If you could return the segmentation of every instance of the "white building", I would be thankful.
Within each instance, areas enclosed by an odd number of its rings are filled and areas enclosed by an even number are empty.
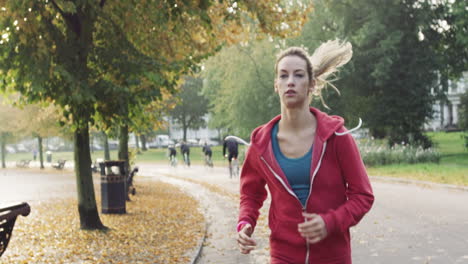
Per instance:
[[[468,90],[468,72],[465,72],[461,78],[457,82],[449,81],[448,91],[447,95],[449,103],[441,106],[439,101],[436,101],[433,107],[435,113],[432,120],[431,120],[425,125],[425,129],[434,131],[456,129],[458,124],[458,120],[461,96],[463,94]]]

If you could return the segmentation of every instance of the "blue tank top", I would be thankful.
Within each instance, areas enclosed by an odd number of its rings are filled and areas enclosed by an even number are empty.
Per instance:
[[[271,134],[273,151],[275,156],[293,191],[299,199],[304,207],[309,194],[310,188],[310,172],[311,166],[313,144],[309,151],[303,156],[298,158],[289,158],[283,155],[280,149],[277,137],[278,129],[278,123],[276,123],[273,128]]]

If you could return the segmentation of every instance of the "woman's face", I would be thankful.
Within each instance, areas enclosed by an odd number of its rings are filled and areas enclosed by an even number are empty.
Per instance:
[[[302,107],[309,104],[309,95],[313,90],[314,83],[310,81],[306,70],[307,65],[305,60],[297,56],[286,56],[279,61],[277,69],[278,69],[277,76],[275,80],[275,92],[277,92],[280,98],[281,103],[288,108],[295,108]]]

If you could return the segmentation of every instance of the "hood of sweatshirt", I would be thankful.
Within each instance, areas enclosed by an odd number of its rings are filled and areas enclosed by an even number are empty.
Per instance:
[[[326,114],[315,108],[311,107],[310,109],[311,113],[313,113],[317,120],[316,139],[319,139],[319,141],[324,142],[328,140],[335,132],[340,132],[344,130],[344,121],[342,117],[333,115],[331,116]],[[281,119],[281,115],[278,115],[270,121],[264,125],[259,127],[252,132],[251,139],[251,145],[255,147],[259,153],[264,153],[269,146],[271,139],[271,131],[274,125]]]
[[[320,167],[321,160],[325,152],[327,140],[334,135],[338,135],[346,133],[343,126],[344,122],[343,118],[336,116],[330,116],[316,109],[311,107],[310,110],[313,113],[317,120],[317,126],[314,141],[312,155],[310,177],[311,187],[315,176]],[[292,196],[295,196],[289,183],[285,175],[275,157],[272,148],[271,131],[274,125],[281,119],[281,115],[278,115],[266,124],[254,130],[251,136],[251,149],[258,154],[260,159],[265,163],[275,176]]]

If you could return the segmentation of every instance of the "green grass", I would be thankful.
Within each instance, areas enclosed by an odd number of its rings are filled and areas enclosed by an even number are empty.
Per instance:
[[[464,148],[464,141],[462,132],[452,132],[448,133],[444,132],[430,132],[426,134],[432,139],[435,144],[435,147],[444,155],[458,155],[462,153],[467,153]],[[464,164],[468,164],[468,160],[466,160]]]
[[[136,155],[136,162],[169,162],[167,155],[167,149],[149,149],[149,150]],[[212,155],[212,159],[215,166],[227,166],[226,159],[223,158],[222,151],[222,146],[216,146],[212,147]],[[190,159],[192,164],[200,164],[200,165],[204,164],[204,155],[201,147],[190,147]],[[180,148],[177,148],[177,159],[180,165],[182,161],[181,151],[180,153]],[[239,152],[242,153],[242,147]]]
[[[142,151],[136,155],[135,162],[149,162],[164,163],[169,162],[167,155],[167,149],[150,149],[147,151]],[[215,146],[211,148],[213,153],[212,158],[214,166],[227,166],[227,159],[224,159],[222,153],[222,146]],[[190,159],[192,164],[204,165],[204,157],[201,147],[190,147]],[[6,154],[6,162],[15,162],[24,159],[32,159],[32,153],[16,153],[12,154]],[[73,152],[52,152],[52,160],[55,161],[59,159],[63,159],[73,161]],[[103,158],[104,154],[103,151],[94,151],[91,155],[93,161],[99,158]],[[180,148],[177,148],[177,158],[180,165],[182,160]],[[110,154],[112,159],[117,159],[117,150],[112,150]],[[244,147],[240,147],[239,151],[240,153],[240,158],[241,160]],[[46,156],[44,152],[44,161],[46,161]],[[135,152],[135,149],[130,149],[130,151]]]
[[[411,179],[424,181],[428,181],[447,184],[451,184],[468,186],[468,167],[463,167],[440,164],[426,163],[420,164],[400,164],[372,167],[368,168],[368,174],[374,176],[382,176]]]
[[[391,177],[404,178],[450,184],[468,186],[468,152],[464,148],[464,140],[461,132],[453,132],[449,133],[441,132],[432,132],[427,134],[435,142],[435,147],[441,154],[441,160],[439,164],[430,163],[414,164],[400,164],[372,167],[368,168],[369,175],[378,176],[387,176]]]
[[[413,179],[427,181],[468,186],[468,152],[464,148],[464,141],[460,132],[453,133],[437,132],[427,133],[435,143],[435,147],[441,154],[441,160],[439,164],[430,163],[414,164],[400,164],[372,167],[368,168],[369,175],[376,176],[384,176]],[[167,153],[167,149],[150,149],[136,156],[136,163],[141,162],[145,162],[168,163]],[[227,166],[227,162],[222,155],[222,146],[212,147],[213,153],[213,161],[215,166]],[[200,147],[191,147],[191,160],[192,164],[204,164],[204,157]],[[23,159],[32,159],[32,153],[17,153],[13,154],[7,154],[6,161],[17,161]],[[73,152],[53,152],[53,160],[62,159],[73,160]],[[103,158],[103,151],[96,151],[92,153],[92,159]],[[111,151],[111,159],[117,159],[117,150]],[[176,149],[178,153],[177,158],[180,165],[182,161],[180,154],[180,149]],[[240,153],[243,153],[244,147],[241,147]]]

